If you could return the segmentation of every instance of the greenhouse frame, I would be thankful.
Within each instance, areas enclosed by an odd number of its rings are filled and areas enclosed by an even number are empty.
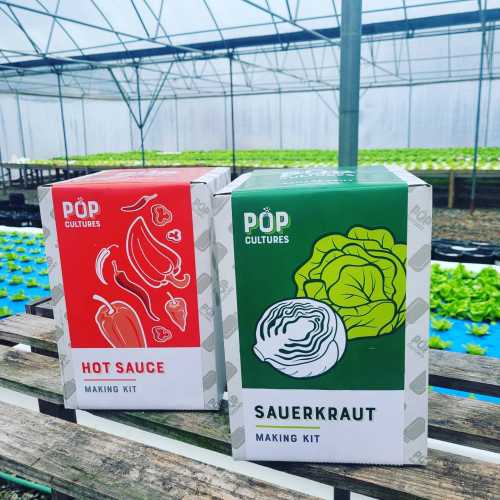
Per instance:
[[[314,113],[322,113],[320,122],[326,130],[320,149],[337,147],[337,139],[329,128],[338,121],[340,80],[340,17],[343,9],[340,0],[302,1],[243,0],[223,5],[212,0],[192,0],[182,3],[166,0],[129,0],[119,10],[99,0],[85,0],[72,8],[59,1],[15,2],[0,0],[0,15],[6,28],[0,62],[0,126],[5,130],[6,144],[0,144],[3,162],[13,157],[40,159],[48,156],[82,154],[107,149],[94,135],[96,104],[101,108],[110,103],[109,114],[128,115],[129,126],[116,126],[112,139],[130,142],[118,149],[140,149],[159,143],[159,150],[184,150],[182,114],[198,113],[205,124],[214,111],[224,123],[224,136],[217,139],[218,149],[233,149],[233,165],[236,161],[235,149],[243,146],[253,128],[269,128],[261,133],[272,137],[277,150],[285,148],[299,134],[286,128],[291,113],[310,114],[305,120],[311,129],[310,141],[323,132],[316,129]],[[473,167],[475,171],[478,146],[496,144],[496,118],[489,112],[497,93],[498,66],[495,41],[500,11],[500,2],[489,0],[394,0],[386,3],[377,0],[363,4],[360,84],[362,105],[371,94],[387,89],[398,90],[397,110],[389,109],[392,98],[385,98],[385,108],[375,112],[389,114],[392,129],[397,128],[400,146],[419,145],[419,135],[425,132],[426,124],[415,123],[414,112],[426,104],[427,94],[414,97],[419,88],[453,83],[467,86],[467,104],[463,95],[442,110],[453,123],[457,107],[462,120],[468,122],[467,131],[459,131],[461,144],[468,133],[468,144],[474,147]],[[36,100],[51,103],[59,141],[46,152]],[[245,124],[254,109],[261,110],[271,107],[266,123]],[[152,137],[158,124],[167,125],[169,139]],[[193,133],[203,149],[214,149],[213,143],[204,144],[202,127]],[[367,139],[361,130],[361,140],[373,148],[373,131]],[[313,113],[309,112],[308,94],[315,97]],[[439,96],[429,103],[429,112],[438,105]],[[10,131],[7,122],[17,121],[18,126]],[[189,12],[196,12],[196,20],[191,19]],[[33,130],[40,134],[38,145]],[[191,121],[184,128],[195,128]],[[183,102],[191,106],[184,111]],[[162,122],[162,113],[169,117]]]

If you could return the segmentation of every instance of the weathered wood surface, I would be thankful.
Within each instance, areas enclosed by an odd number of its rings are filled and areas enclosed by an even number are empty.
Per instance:
[[[269,498],[287,500],[310,497],[210,465],[82,426],[69,423],[15,406],[0,402],[0,464],[1,468],[48,484],[58,491],[80,498],[153,499],[205,498],[256,499]]]
[[[41,316],[47,318],[53,319],[53,306],[51,296],[40,299],[39,301],[38,301],[31,304],[26,307],[26,312],[30,314]]]
[[[441,387],[445,387],[468,392],[475,392],[493,396],[500,397],[500,359],[487,356],[478,356],[441,351],[431,350],[430,355],[429,378],[430,384]]]
[[[458,353],[430,350],[429,380],[431,385],[496,396],[500,397],[500,359],[486,356],[482,357]],[[50,351],[57,351],[55,327],[53,320],[46,318],[29,314],[19,314],[0,321],[0,339],[8,341],[14,341]]]
[[[469,398],[459,398],[431,392],[429,399],[429,435],[434,438],[497,452],[500,452],[500,418],[498,418],[498,406]],[[103,417],[200,446],[226,453],[230,453],[228,418],[226,410],[219,412],[159,411],[100,411],[95,413]],[[59,364],[57,360],[48,357],[0,346],[0,386],[4,386],[49,402],[59,404],[63,403]]]
[[[29,314],[17,314],[0,320],[0,339],[18,343],[22,343],[37,348],[57,352],[55,325],[54,320]]]
[[[265,463],[270,467],[286,471],[334,486],[381,498],[495,498],[494,493],[499,486],[500,467],[494,465],[461,458],[455,455],[431,451],[428,465],[424,468],[416,467],[407,468],[360,466],[343,466],[319,464],[299,464]],[[217,412],[94,411],[96,415],[145,430],[217,451],[230,454],[230,444],[227,408]],[[496,451],[500,451],[500,425],[496,406],[471,399],[456,398],[431,392],[429,434],[434,437]],[[56,361],[37,354],[20,352],[11,353],[12,349],[2,348],[0,355],[0,384],[33,395],[46,397],[51,389],[50,400],[62,403],[61,387]],[[43,391],[38,385],[36,373],[38,373],[37,362],[41,363],[44,382]],[[52,382],[48,380],[50,371],[52,371]],[[3,375],[9,371],[10,380]],[[9,370],[4,370],[5,365],[10,366]]]
[[[63,402],[59,363],[57,359],[33,353],[29,353],[21,351],[8,347],[0,346],[0,385],[7,388],[18,391],[49,402],[60,404]]]

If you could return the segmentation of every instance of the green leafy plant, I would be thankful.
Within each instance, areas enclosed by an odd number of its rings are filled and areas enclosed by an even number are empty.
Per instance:
[[[444,316],[461,319],[469,319],[476,322],[493,321],[500,318],[500,275],[493,267],[485,267],[478,274],[468,270],[461,264],[452,269],[445,269],[434,263],[432,267],[431,286],[431,296],[430,307],[434,313]]]
[[[43,269],[39,271],[38,270],[38,275],[43,276],[48,275],[48,271],[47,269]]]
[[[33,258],[27,255],[22,255],[19,259],[19,261],[24,263],[26,262],[30,262],[34,259]]]
[[[50,285],[48,284],[41,284],[40,287],[41,288],[44,290],[50,290]]]
[[[15,246],[16,245],[10,244],[6,245],[4,245],[3,250],[8,251],[13,250]]]
[[[44,257],[38,257],[40,258],[35,258],[34,262],[37,264],[42,264],[46,262],[46,258]]]
[[[39,248],[33,248],[29,250],[29,253],[33,255],[36,255],[41,253],[41,249]]]
[[[18,271],[22,268],[19,265],[11,261],[8,261],[7,263],[7,267],[10,273],[11,272]]]
[[[463,345],[464,348],[468,354],[483,356],[487,353],[487,348],[483,347],[478,344],[470,343],[466,343],[468,344]]]
[[[24,244],[28,246],[35,246],[37,243],[35,239],[29,239],[25,241]]]
[[[487,324],[478,324],[474,323],[471,325],[466,325],[466,327],[467,333],[476,336],[484,336],[489,334],[489,325]]]
[[[36,279],[37,278],[28,278],[25,283],[27,287],[31,288],[34,287],[39,287],[40,285]]]
[[[13,261],[17,259],[18,259],[18,255],[16,253],[12,252],[6,252],[3,257],[8,261]]]
[[[12,315],[13,313],[11,309],[7,306],[1,306],[0,309],[0,318],[6,317]]]
[[[25,253],[26,251],[26,250],[23,246],[19,246],[15,248],[15,251],[18,253]]]
[[[8,292],[6,287],[2,287],[4,288],[0,288],[0,298],[4,298],[8,296]]]
[[[15,302],[20,301],[25,301],[29,299],[29,298],[25,293],[23,290],[21,290],[9,296],[9,298],[10,300]]]
[[[0,282],[4,282],[7,278],[5,275],[0,275]]]
[[[444,341],[440,336],[436,335],[437,336],[430,336],[428,342],[429,348],[434,349],[442,350],[449,349],[452,345],[452,341]]]
[[[19,285],[24,283],[24,278],[21,276],[17,275],[13,275],[10,279],[8,283],[10,284],[8,285]]]
[[[299,268],[295,275],[295,280],[297,287],[297,297],[306,297],[327,303],[341,316],[346,327],[349,339],[381,335],[390,333],[403,324],[405,319],[406,279],[405,271],[406,245],[396,243],[391,233],[385,229],[368,229],[359,226],[351,229],[346,236],[339,234],[325,236],[316,242],[309,260]]]
[[[33,271],[33,267],[31,266],[26,266],[22,268],[22,272],[26,274],[32,273]]]
[[[431,325],[432,329],[439,331],[447,331],[451,329],[453,325],[453,323],[445,318],[438,318],[432,317],[431,320]]]

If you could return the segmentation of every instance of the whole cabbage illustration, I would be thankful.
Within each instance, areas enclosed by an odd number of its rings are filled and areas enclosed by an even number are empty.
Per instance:
[[[256,331],[256,343],[254,347],[254,352],[261,361],[268,362],[276,369],[292,377],[299,378],[306,378],[322,374],[334,366],[340,359],[344,352],[346,344],[346,337],[345,328],[340,317],[326,304],[314,300],[301,298],[281,301],[274,304],[265,311],[258,323]]]
[[[334,234],[323,237],[315,243],[311,257],[294,273],[298,297],[308,297],[328,304],[340,315],[345,325],[348,339],[376,336],[390,333],[405,322],[406,276],[405,272],[406,254],[406,245],[395,243],[393,236],[387,229],[369,229],[359,226],[351,229],[346,236],[339,234]]]

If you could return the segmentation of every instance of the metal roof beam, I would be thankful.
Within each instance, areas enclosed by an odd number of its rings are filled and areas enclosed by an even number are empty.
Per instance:
[[[155,57],[164,55],[187,54],[194,52],[210,52],[223,51],[225,57],[228,50],[243,48],[271,45],[289,44],[314,41],[318,40],[318,34],[325,38],[337,40],[340,36],[340,28],[334,28],[318,29],[313,32],[303,30],[287,33],[281,33],[279,37],[275,34],[218,40],[175,46],[167,45],[149,48],[89,54],[81,56],[75,56],[67,60],[45,56],[36,59],[13,62],[0,70],[36,68],[77,64],[89,64],[110,61]],[[483,10],[480,16],[480,11],[474,11],[441,15],[419,18],[390,21],[362,25],[362,36],[370,36],[404,32],[411,34],[415,31],[464,25],[480,24],[484,15],[484,22],[491,22],[500,21],[500,8]],[[9,6],[9,2],[1,1],[0,2]],[[154,40],[149,40],[154,44]]]

